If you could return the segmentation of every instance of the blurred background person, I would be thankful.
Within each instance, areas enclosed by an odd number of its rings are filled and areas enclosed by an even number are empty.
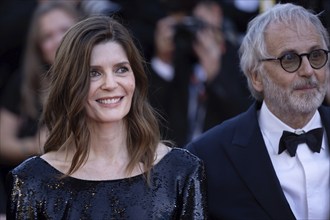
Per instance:
[[[79,20],[80,15],[75,6],[70,3],[62,1],[49,1],[39,4],[35,11],[30,24],[22,65],[16,72],[12,74],[10,80],[1,94],[0,113],[0,170],[1,176],[0,181],[4,181],[6,175],[9,170],[28,157],[33,155],[37,155],[41,153],[46,131],[42,129],[38,131],[38,123],[44,97],[44,90],[48,85],[48,81],[44,76],[50,66],[54,61],[55,53],[64,34],[69,28]],[[4,204],[5,195],[1,194],[0,204]],[[4,212],[3,207],[1,212]]]
[[[182,146],[212,126],[247,109],[251,101],[243,76],[240,72],[237,51],[238,47],[231,39],[224,28],[224,20],[222,8],[216,1],[206,0],[202,1],[168,1],[166,6],[170,14],[158,21],[155,33],[155,54],[151,61],[150,67],[151,71],[150,76],[150,101],[163,115],[165,120],[163,131],[173,140],[180,146]]]

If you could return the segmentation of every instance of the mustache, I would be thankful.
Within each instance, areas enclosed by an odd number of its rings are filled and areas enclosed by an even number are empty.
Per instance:
[[[319,82],[316,78],[315,76],[313,77],[307,78],[299,80],[300,81],[295,81],[292,87],[293,89],[310,88],[318,88],[319,86]]]

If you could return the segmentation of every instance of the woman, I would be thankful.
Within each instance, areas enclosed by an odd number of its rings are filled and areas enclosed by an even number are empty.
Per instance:
[[[47,72],[50,65],[54,63],[55,53],[64,34],[71,26],[77,22],[80,15],[74,6],[65,2],[52,1],[50,2],[40,3],[34,12],[30,25],[26,43],[26,47],[22,67],[14,74],[1,97],[0,112],[0,180],[0,191],[2,192],[5,178],[9,170],[20,163],[27,158],[33,155],[37,155],[41,153],[41,146],[44,141],[44,131],[38,133],[38,122],[40,117],[42,104],[43,94],[42,92],[47,83],[44,79],[45,72]],[[0,193],[0,207],[6,203],[4,193]],[[6,213],[1,208],[0,213]]]
[[[47,82],[44,78],[45,72],[47,72],[49,66],[53,64],[55,57],[55,53],[64,34],[69,28],[78,21],[79,14],[73,5],[62,2],[51,2],[41,3],[35,11],[31,22],[24,55],[22,68],[20,68],[19,73],[15,73],[4,94],[0,110],[0,134],[1,140],[0,144],[1,152],[1,161],[7,164],[15,165],[30,156],[40,154],[39,139],[37,135],[37,129],[38,121],[40,116],[43,96],[43,89],[47,86]]]
[[[205,177],[202,162],[184,149],[170,148],[160,141],[160,133],[155,114],[147,101],[147,93],[148,83],[141,57],[128,32],[122,25],[108,17],[99,16],[89,18],[79,23],[69,30],[59,48],[54,65],[49,73],[52,79],[48,98],[43,113],[43,120],[50,133],[44,147],[45,154],[40,157],[34,157],[24,162],[11,172],[8,179],[8,186],[11,190],[8,206],[8,217],[12,219],[29,218],[74,219],[205,219]]]

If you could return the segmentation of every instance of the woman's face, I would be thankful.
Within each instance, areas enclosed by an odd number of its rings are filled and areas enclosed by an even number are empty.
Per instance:
[[[95,45],[91,53],[90,70],[90,87],[88,95],[88,99],[86,105],[87,114],[90,119],[98,123],[111,123],[120,121],[127,115],[130,110],[135,87],[135,77],[125,51],[121,45],[115,42],[109,41]]]
[[[40,29],[40,47],[43,59],[48,64],[53,64],[55,58],[55,54],[58,47],[65,33],[70,27],[76,23],[75,19],[65,11],[61,9],[54,9],[41,17],[39,25]]]

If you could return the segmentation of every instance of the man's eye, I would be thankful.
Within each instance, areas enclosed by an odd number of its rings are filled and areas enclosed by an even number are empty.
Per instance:
[[[297,59],[299,57],[294,53],[288,53],[286,54],[281,58],[285,61],[293,61]]]
[[[310,54],[310,58],[315,59],[317,59],[323,56],[324,54],[325,53],[321,53],[324,51],[316,50],[314,52],[313,50]]]

